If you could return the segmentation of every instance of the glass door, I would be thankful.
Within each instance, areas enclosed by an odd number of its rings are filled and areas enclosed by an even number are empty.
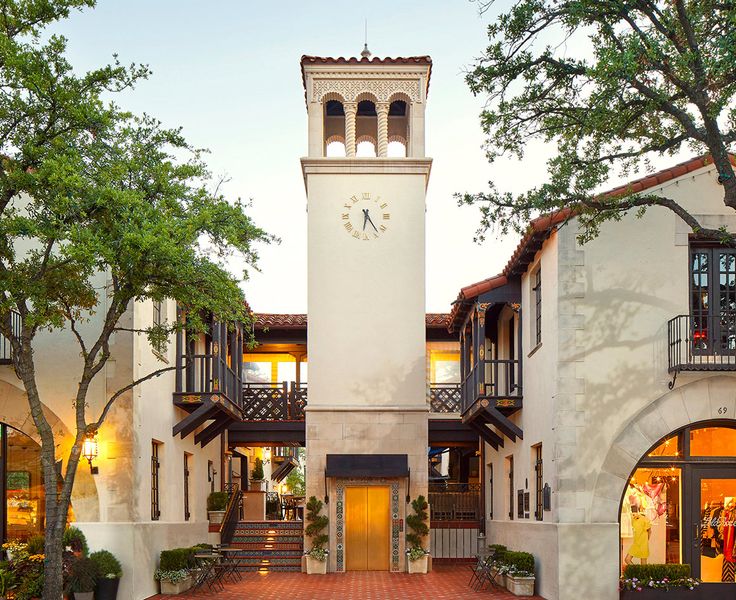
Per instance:
[[[705,584],[718,584],[733,598],[736,593],[735,573],[736,567],[736,467],[704,466],[693,466],[692,489],[692,499],[690,519],[693,525],[692,556],[691,564],[694,577],[700,578]]]

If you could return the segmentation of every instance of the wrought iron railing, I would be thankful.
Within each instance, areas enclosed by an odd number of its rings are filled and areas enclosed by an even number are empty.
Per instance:
[[[717,315],[679,315],[668,321],[668,366],[669,372],[684,370],[736,370],[736,311],[725,311]]]
[[[439,483],[429,483],[428,500],[430,507],[430,517],[432,521],[472,521],[482,519],[481,494],[481,485],[477,483],[458,483],[443,482]]]
[[[224,484],[224,491],[228,493],[228,502],[226,510],[220,530],[220,544],[228,547],[231,543],[242,513],[242,492],[238,484],[230,483]]]
[[[237,375],[224,361],[214,354],[184,354],[182,358],[183,370],[184,375],[183,380],[184,385],[181,392],[193,394],[204,394],[221,393],[238,406],[241,405],[242,394],[240,382]]]
[[[492,359],[490,360],[478,360],[462,381],[462,406],[463,412],[467,410],[480,398],[522,400],[522,378],[521,361],[517,359]]]
[[[456,413],[461,412],[461,392],[460,385],[455,383],[431,383],[429,388],[430,408],[430,412],[435,413]]]
[[[0,364],[8,364],[12,362],[12,348],[9,340],[0,334]],[[21,325],[21,319],[20,315],[17,311],[11,310],[9,316],[11,329],[16,335],[20,335]]]

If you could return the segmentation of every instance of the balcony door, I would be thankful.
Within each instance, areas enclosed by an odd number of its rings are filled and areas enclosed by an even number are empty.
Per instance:
[[[736,354],[736,249],[717,246],[691,247],[690,275],[691,301],[690,299],[693,349],[696,354]]]

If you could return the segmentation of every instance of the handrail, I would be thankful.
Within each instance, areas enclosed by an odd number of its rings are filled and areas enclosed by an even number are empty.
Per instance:
[[[220,393],[240,407],[242,395],[237,374],[217,355],[211,353],[203,354],[185,354],[181,356],[182,369],[184,374],[182,392],[198,394],[205,394]],[[219,367],[220,377],[217,376]]]
[[[479,397],[494,398],[522,398],[521,360],[517,359],[483,359],[477,361],[462,380],[463,412],[469,409]]]
[[[682,370],[736,370],[736,311],[723,311],[717,314],[698,314],[678,315],[667,322],[668,337],[668,369],[670,373]]]
[[[220,529],[220,541],[221,545],[229,546],[232,541],[240,516],[240,508],[242,501],[242,493],[238,484],[230,483],[226,483],[223,490],[228,493],[229,498],[225,514]]]
[[[1,334],[0,337],[0,362],[11,362],[13,357],[12,347],[9,340]],[[21,327],[21,314],[14,310],[10,310],[9,315],[11,329],[15,335],[20,335]]]

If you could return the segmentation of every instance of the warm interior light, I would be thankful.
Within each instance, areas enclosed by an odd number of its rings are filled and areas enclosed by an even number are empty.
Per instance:
[[[263,456],[264,462],[266,462],[270,461],[271,457],[271,449],[269,448],[265,448],[263,451]]]
[[[92,462],[98,455],[98,444],[96,432],[88,432],[83,443],[82,451],[82,455],[88,462],[90,466],[90,469],[93,469]]]

